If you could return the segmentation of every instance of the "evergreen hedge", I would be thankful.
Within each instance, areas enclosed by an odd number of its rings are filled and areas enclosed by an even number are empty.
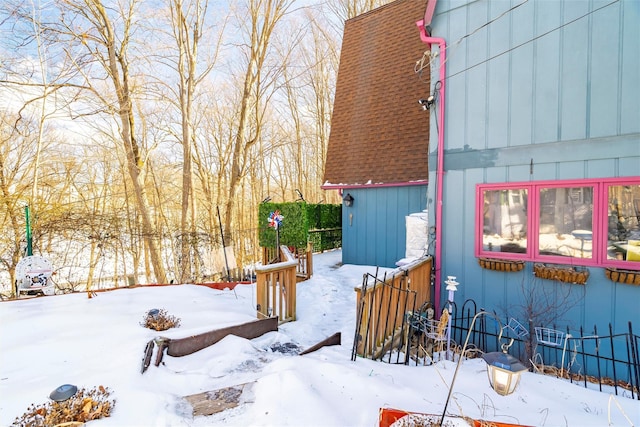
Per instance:
[[[260,205],[258,214],[259,222],[259,243],[261,247],[276,247],[276,233],[274,228],[269,226],[269,218],[272,212],[279,211],[283,218],[280,228],[280,244],[299,248],[306,247],[307,242],[312,242],[314,251],[320,251],[341,247],[341,215],[342,205],[314,204],[296,202],[292,203],[264,203]]]

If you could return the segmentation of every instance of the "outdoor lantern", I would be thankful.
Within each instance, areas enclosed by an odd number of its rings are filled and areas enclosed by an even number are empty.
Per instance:
[[[507,351],[513,343],[514,339],[512,337],[509,342],[501,345],[502,352],[494,352],[483,354],[482,357],[487,363],[487,372],[490,384],[497,393],[504,396],[513,392],[517,386],[519,382],[521,372],[528,370],[521,362],[514,357],[508,354]],[[469,327],[465,341],[460,355],[464,355],[477,318],[480,316],[492,316],[500,325],[500,333],[498,337],[498,343],[502,338],[502,333],[503,329],[498,318],[495,314],[484,311],[479,311],[473,318]],[[465,358],[461,356],[458,359],[440,421],[439,425],[443,425],[448,405],[451,398],[456,377],[462,361]],[[450,282],[454,280],[450,278]]]
[[[497,393],[504,396],[512,393],[516,388],[519,382],[521,372],[528,370],[519,360],[507,353],[507,346],[503,346],[503,352],[492,352],[483,354],[482,357],[487,364],[487,373],[490,384]]]
[[[348,192],[344,197],[343,199],[345,206],[350,207],[353,205],[354,199]]]

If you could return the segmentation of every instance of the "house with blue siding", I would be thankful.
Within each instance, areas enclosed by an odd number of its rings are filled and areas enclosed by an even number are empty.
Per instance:
[[[557,327],[571,336],[598,336],[598,331],[629,332],[632,325],[640,331],[640,25],[640,2],[634,0],[478,1],[430,0],[426,2],[399,0],[346,23],[327,163],[327,184],[353,196],[351,206],[343,210],[343,262],[390,266],[404,254],[399,250],[377,257],[382,248],[402,247],[402,216],[419,211],[428,212],[429,239],[424,250],[434,256],[435,280],[432,296],[437,312],[448,305],[444,279],[453,275],[460,284],[452,301],[459,306],[471,299],[479,307],[528,326]],[[345,95],[344,80],[361,78],[361,70],[342,66],[353,59],[365,69],[378,63],[361,59],[366,56],[378,57],[404,50],[415,59],[409,66],[414,77],[403,80],[385,73],[383,82],[376,81],[373,70],[366,78],[377,104],[368,104],[391,117],[391,123],[362,123],[360,113],[340,106],[359,93]],[[415,146],[428,149],[427,165],[418,166],[425,158],[417,154],[405,165],[421,170],[419,177],[406,177],[396,164],[388,179],[366,181],[365,174],[375,172],[357,160],[364,153],[388,160],[402,153],[406,118],[424,130],[424,113],[428,113],[428,132],[422,136],[428,143]],[[378,32],[373,25],[354,47],[347,38],[353,27],[378,19],[390,26],[403,25],[387,12],[395,8],[410,11],[423,6],[423,14],[413,25],[413,36],[422,42],[422,48],[405,47],[406,39],[394,39],[392,49],[377,41]],[[367,125],[374,126],[376,135],[389,130],[398,131],[393,149],[377,147],[375,135],[363,146],[346,143],[350,137],[335,139],[334,133]],[[411,110],[385,109],[387,99],[374,96],[376,85],[410,87],[401,104]],[[333,162],[363,173],[357,182],[331,174]],[[395,60],[394,66],[406,72],[407,61]],[[408,185],[420,181],[418,193]],[[391,182],[407,186],[389,186]]]
[[[471,298],[480,306],[526,322],[525,313],[550,323],[592,331],[593,325],[625,332],[629,321],[640,328],[640,125],[640,7],[638,1],[530,1],[508,2],[430,0],[424,18],[416,24],[422,40],[430,48],[431,86],[437,102],[431,107],[428,204],[429,220],[436,228],[436,296],[443,305],[442,277],[454,275],[461,284],[455,298],[461,302]]]
[[[344,199],[342,215],[342,254],[344,263],[388,267],[395,267],[397,261],[405,257],[407,236],[406,229],[407,216],[421,213],[426,208],[429,122],[428,114],[418,103],[420,95],[428,93],[428,82],[416,77],[415,64],[423,55],[425,46],[420,39],[415,24],[424,14],[426,0],[394,2],[349,20],[345,24],[327,157],[322,188],[340,191]]]

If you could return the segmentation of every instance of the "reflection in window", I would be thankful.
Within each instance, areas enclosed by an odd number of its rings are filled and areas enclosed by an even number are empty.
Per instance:
[[[527,249],[527,202],[528,194],[526,189],[511,189],[507,190],[498,190],[484,191],[483,246],[484,251],[525,253]]]
[[[558,188],[540,188],[539,217],[539,230],[538,243],[540,255],[550,255],[585,258],[592,258],[593,254],[592,245],[593,217],[593,187],[560,187]]]
[[[640,262],[640,185],[613,185],[608,187],[608,236],[607,259],[613,259]]]

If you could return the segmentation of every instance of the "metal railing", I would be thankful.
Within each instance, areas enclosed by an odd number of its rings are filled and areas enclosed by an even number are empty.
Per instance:
[[[640,357],[639,353],[640,337],[633,332],[632,322],[629,322],[625,331],[616,333],[610,323],[604,333],[599,333],[596,324],[588,333],[582,328],[573,332],[568,328],[561,329],[553,325],[528,325],[528,331],[519,324],[517,328],[511,328],[512,318],[503,325],[514,342],[510,350],[511,354],[530,366],[533,371],[562,378],[589,388],[595,389],[640,400]],[[476,324],[472,331],[469,330],[470,321],[479,310],[473,300],[466,300],[459,313],[455,303],[452,320],[452,339],[459,344],[466,339],[467,333],[471,334],[470,341],[482,352],[495,351],[499,349],[498,337],[500,333],[500,327],[493,321],[484,319]]]
[[[414,311],[430,299],[430,290],[432,258],[426,257],[413,262],[403,267],[384,274],[382,278],[378,278],[378,270],[375,275],[366,273],[363,277],[362,287],[355,288],[357,296],[356,328],[352,353],[352,361],[358,356],[375,359],[381,359],[387,355],[390,363],[392,356],[389,349],[400,346],[406,343],[410,325],[406,313]],[[396,363],[406,363],[406,360],[400,360],[400,353],[396,353]],[[404,352],[403,357],[408,357],[408,353]]]
[[[404,276],[379,279],[371,275],[365,275],[359,302],[352,360],[359,356],[391,363],[415,364],[423,366],[432,364],[439,352],[459,351],[459,345],[469,339],[464,357],[473,357],[485,352],[500,351],[499,336],[515,339],[508,352],[528,365],[532,371],[555,376],[588,388],[640,400],[640,336],[634,333],[631,321],[623,332],[615,332],[610,322],[604,332],[599,332],[596,324],[588,333],[582,327],[578,330],[560,329],[553,325],[523,325],[513,318],[505,321],[482,317],[472,325],[472,318],[481,311],[473,300],[465,301],[461,309],[453,302],[450,320],[451,334],[447,337],[443,325],[444,311],[439,320],[427,316],[426,303],[416,310],[417,300],[411,290],[403,286]],[[404,318],[398,313],[405,313]]]

